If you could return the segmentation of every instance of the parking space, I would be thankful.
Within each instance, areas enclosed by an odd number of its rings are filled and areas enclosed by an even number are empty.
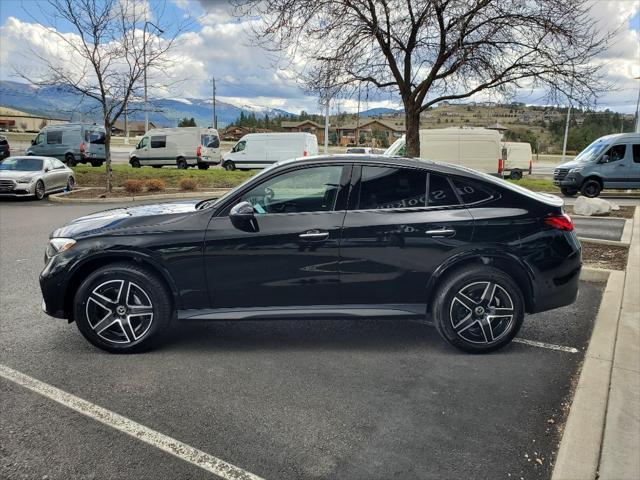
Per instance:
[[[294,321],[189,323],[173,328],[164,347],[142,355],[112,356],[89,346],[74,326],[42,314],[37,276],[42,266],[42,253],[50,230],[73,218],[102,208],[96,205],[57,205],[44,202],[3,202],[0,206],[1,279],[0,358],[1,363],[268,479],[508,478],[549,478],[572,385],[582,360],[602,293],[601,285],[582,283],[579,300],[569,307],[528,317],[519,337],[538,344],[514,343],[498,353],[480,356],[461,353],[442,341],[433,327],[417,321]],[[0,384],[2,410],[0,477],[8,478],[209,478],[205,471],[4,380]]]

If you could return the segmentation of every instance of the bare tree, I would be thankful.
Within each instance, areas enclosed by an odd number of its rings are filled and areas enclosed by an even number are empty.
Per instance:
[[[584,0],[236,0],[236,14],[258,16],[262,19],[253,29],[254,39],[268,49],[283,53],[290,61],[288,67],[295,71],[309,91],[322,94],[329,84],[332,89],[352,94],[359,84],[399,94],[405,110],[407,155],[419,156],[419,123],[421,113],[440,101],[464,99],[484,91],[503,96],[512,95],[518,87],[544,91],[546,96],[568,98],[588,104],[604,86],[598,68],[592,61],[606,46],[613,33],[599,33],[590,16],[590,1]]]
[[[81,94],[85,98],[92,99],[98,102],[106,132],[105,140],[106,160],[106,192],[112,192],[111,146],[111,132],[114,124],[128,107],[129,112],[136,110],[130,106],[133,99],[140,98],[140,80],[146,70],[165,71],[171,64],[168,54],[174,45],[177,37],[187,27],[189,20],[167,25],[163,23],[162,16],[148,10],[148,3],[136,0],[47,0],[54,17],[48,15],[53,25],[58,20],[62,20],[73,26],[74,34],[62,33],[51,25],[50,29],[60,41],[65,59],[34,52],[46,66],[42,75],[34,76],[21,72],[17,73],[31,83],[40,86],[52,86]],[[156,10],[162,12],[164,8],[160,2],[155,2]]]

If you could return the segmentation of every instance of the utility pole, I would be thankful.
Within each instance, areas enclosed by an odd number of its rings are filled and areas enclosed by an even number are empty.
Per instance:
[[[568,135],[571,110],[572,85],[571,87],[570,91],[569,98],[568,97],[569,103],[567,113],[565,129],[563,144],[562,157],[562,163],[566,162],[565,161],[566,154],[566,150]]]
[[[125,137],[124,139],[124,143],[128,145],[129,143],[128,112],[128,97],[125,98],[124,113],[124,133]],[[125,83],[125,95],[126,93],[126,81]]]
[[[640,133],[640,87],[639,85],[638,100],[637,98],[636,113],[635,133]],[[636,80],[640,80],[640,77],[635,77]]]
[[[212,105],[213,107],[212,128],[217,129],[217,125],[216,106],[216,92],[215,77],[212,76]]]
[[[329,112],[330,98],[328,93],[327,91],[326,102],[325,120],[324,139],[324,153],[328,155],[328,148],[329,126]]]
[[[360,96],[361,88],[361,83],[359,83],[358,92],[357,116],[356,120],[356,123],[355,136],[356,134],[355,143],[357,147],[359,144],[359,128],[360,108],[360,104],[361,94]]]

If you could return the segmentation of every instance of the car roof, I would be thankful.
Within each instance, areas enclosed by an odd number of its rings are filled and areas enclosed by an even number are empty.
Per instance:
[[[53,157],[42,156],[28,155],[16,155],[15,156],[7,157],[6,159],[29,159],[48,160],[57,160]]]

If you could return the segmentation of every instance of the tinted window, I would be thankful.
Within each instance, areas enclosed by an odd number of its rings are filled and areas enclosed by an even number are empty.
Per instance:
[[[322,166],[303,169],[285,173],[264,182],[242,196],[238,201],[249,201],[254,207],[256,214],[277,213],[301,213],[306,212],[329,211],[333,210],[335,203],[342,173],[342,166]]]
[[[624,158],[626,151],[626,145],[614,145],[604,154],[609,155],[609,162],[613,162],[621,160]]]
[[[166,136],[152,136],[151,139],[151,148],[165,148],[166,146]]]
[[[85,131],[85,141],[90,143],[97,144],[104,144],[105,142],[105,133],[101,131],[94,131],[89,130]]]
[[[471,182],[464,180],[452,178],[453,183],[459,196],[464,204],[474,204],[486,201],[497,196],[499,195],[486,187],[475,182]]]
[[[47,134],[47,144],[61,144],[62,142],[62,138],[63,132],[61,131],[48,131]]]
[[[244,150],[246,146],[246,141],[240,141],[233,147],[232,152],[239,152]]]
[[[7,141],[6,137],[0,137],[0,145],[8,145],[8,141]]]
[[[398,168],[363,166],[362,169],[358,209],[385,209],[419,207],[426,207],[426,179],[427,175],[426,171]]]
[[[201,145],[202,145],[207,148],[219,148],[219,139],[217,136],[208,134],[206,135],[202,135],[201,138]]]
[[[147,146],[149,141],[149,138],[147,137],[143,137],[140,141],[137,147],[137,149],[141,149]]]
[[[640,163],[640,144],[635,144],[632,146],[633,150],[633,159],[634,163]]]
[[[3,160],[0,164],[0,170],[28,171],[39,171],[43,169],[43,160],[39,159],[25,158],[14,158],[16,157]]]
[[[428,207],[437,207],[457,205],[459,204],[458,199],[448,180],[448,178],[442,175],[430,173],[429,184]]]

